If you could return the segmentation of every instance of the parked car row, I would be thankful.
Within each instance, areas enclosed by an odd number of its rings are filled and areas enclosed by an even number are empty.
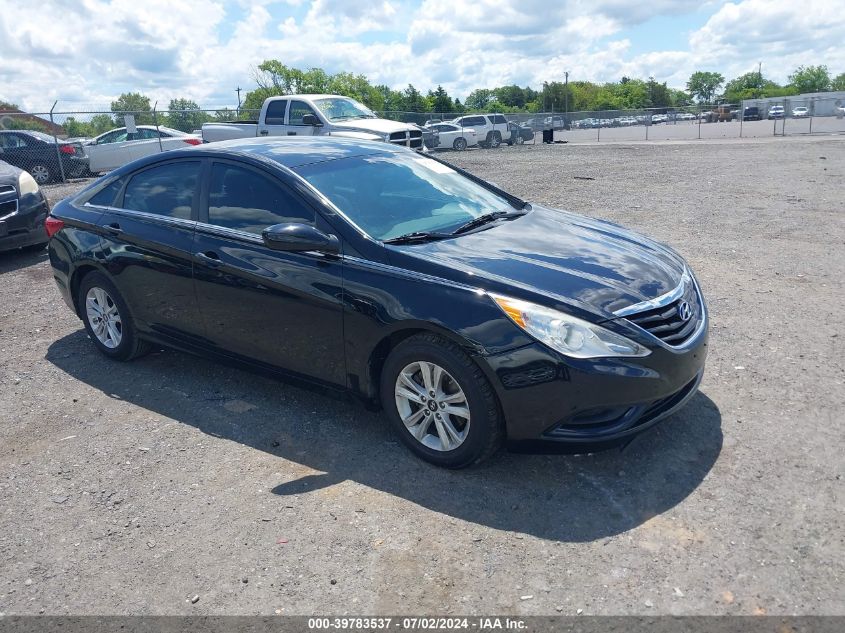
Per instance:
[[[432,148],[464,150],[470,147],[478,146],[486,148],[497,148],[504,142],[508,145],[521,144],[534,139],[534,131],[529,124],[515,121],[508,121],[502,114],[474,114],[459,117],[451,121],[443,122],[428,121],[423,129],[435,132],[438,136],[439,143]]]
[[[129,132],[126,127],[117,128],[92,139],[69,139],[56,141],[53,136],[34,130],[0,130],[0,159],[30,173],[39,185],[66,178],[76,178],[110,171],[141,157],[173,149],[182,149],[188,146],[202,144],[202,139],[196,135],[188,134],[171,128],[139,125],[134,132]]]

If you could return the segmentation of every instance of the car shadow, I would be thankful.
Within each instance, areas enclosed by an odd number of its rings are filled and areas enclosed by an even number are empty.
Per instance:
[[[42,263],[48,260],[48,255],[46,247],[23,247],[25,248],[6,251],[0,251],[0,274],[12,272]]]
[[[164,349],[130,363],[116,363],[100,356],[82,329],[57,340],[49,348],[45,358],[67,374],[113,398],[133,404],[180,423],[191,425],[213,437],[239,443],[308,467],[317,472],[287,482],[284,475],[272,491],[283,505],[291,495],[302,495],[349,480],[407,500],[434,511],[472,523],[558,541],[585,542],[620,534],[679,504],[696,489],[715,463],[722,446],[721,415],[715,403],[702,393],[695,395],[684,409],[626,447],[588,455],[528,455],[503,452],[482,465],[462,471],[447,471],[418,460],[393,436],[381,414],[371,412],[340,397],[331,397],[190,355]]]

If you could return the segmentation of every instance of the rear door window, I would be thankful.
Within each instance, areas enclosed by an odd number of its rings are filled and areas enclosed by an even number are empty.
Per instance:
[[[265,115],[265,124],[270,125],[285,125],[285,114],[288,102],[287,100],[277,100],[269,102]]]
[[[182,161],[149,168],[133,176],[126,187],[122,208],[185,220],[191,219],[201,168],[200,161]]]

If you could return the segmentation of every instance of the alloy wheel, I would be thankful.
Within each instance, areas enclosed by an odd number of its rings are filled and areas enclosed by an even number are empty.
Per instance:
[[[456,449],[465,441],[470,429],[470,413],[469,404],[463,390],[456,380],[442,367],[434,363],[426,361],[416,361],[409,364],[398,374],[395,385],[395,402],[400,417],[408,432],[419,442],[430,449],[438,451],[450,451]]]
[[[30,173],[35,181],[40,185],[48,182],[50,178],[50,174],[49,169],[45,166],[39,164],[32,167]]]
[[[113,349],[120,345],[123,333],[121,316],[114,301],[104,289],[97,287],[91,287],[86,294],[86,315],[92,331],[97,338],[106,348]]]

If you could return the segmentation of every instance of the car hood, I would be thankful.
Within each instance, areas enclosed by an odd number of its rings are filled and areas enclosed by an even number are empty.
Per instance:
[[[0,185],[13,185],[17,190],[19,175],[21,170],[8,164],[4,161],[0,161]]]
[[[557,210],[534,206],[532,211],[520,218],[502,222],[491,228],[451,239],[395,248],[415,262],[417,270],[497,292],[546,303],[574,306],[603,318],[614,318],[614,312],[633,304],[652,299],[669,292],[680,284],[685,268],[684,260],[669,248],[641,235],[612,224]]]
[[[369,119],[364,118],[345,121],[332,122],[331,125],[336,128],[367,132],[376,132],[381,134],[385,134],[412,129],[416,129],[412,124],[405,123],[384,119]]]

